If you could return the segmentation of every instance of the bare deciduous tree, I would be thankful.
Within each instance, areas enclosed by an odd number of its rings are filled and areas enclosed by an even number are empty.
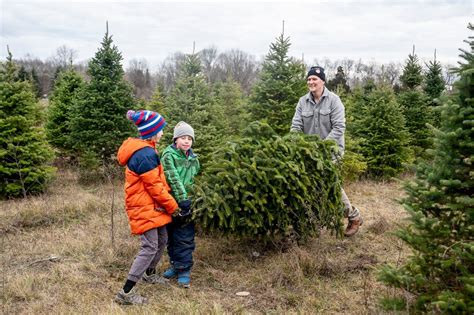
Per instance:
[[[172,88],[176,82],[178,75],[181,70],[185,60],[186,56],[183,52],[176,52],[173,54],[166,58],[158,68],[157,78],[158,84],[164,88],[164,91],[168,92]]]
[[[200,58],[202,65],[202,70],[205,74],[208,82],[213,82],[214,77],[215,79],[216,66],[217,56],[218,58],[217,48],[213,46],[211,46],[211,47],[203,49],[200,53]]]
[[[402,69],[402,66],[400,62],[391,62],[385,66],[385,72],[386,80],[387,78],[389,84],[393,86],[397,83]]]
[[[150,99],[153,92],[152,81],[147,60],[143,58],[139,59],[133,59],[129,62],[129,66],[126,71],[126,79],[132,84],[134,89],[134,93],[136,97],[146,99]]]
[[[452,69],[456,67],[452,64],[444,64],[443,66],[442,64],[443,72],[443,78],[448,91],[452,91],[452,87],[457,78],[456,72],[455,74]]]
[[[255,57],[237,49],[233,49],[222,53],[218,56],[217,67],[219,68],[217,80],[223,81],[230,77],[240,84],[243,90],[248,93],[250,90],[257,77],[259,69],[258,64],[255,60]]]
[[[67,47],[66,45],[62,45],[56,49],[56,51],[55,55],[51,57],[52,64],[56,67],[65,69],[66,68],[73,65],[75,59],[77,58],[78,54],[77,50]]]

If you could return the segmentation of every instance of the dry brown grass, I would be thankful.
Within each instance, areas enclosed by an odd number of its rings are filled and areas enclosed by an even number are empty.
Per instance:
[[[2,313],[39,314],[51,313],[118,314],[150,314],[161,313],[184,314],[315,314],[383,314],[377,303],[381,295],[394,292],[376,281],[376,268],[386,262],[401,263],[409,252],[391,233],[405,216],[404,209],[393,199],[401,197],[402,193],[398,183],[378,183],[363,181],[347,185],[346,190],[353,203],[361,208],[365,221],[360,233],[351,239],[336,239],[327,232],[303,245],[291,247],[283,251],[269,250],[258,244],[243,243],[235,239],[202,234],[197,239],[192,288],[186,291],[173,285],[167,288],[140,283],[137,287],[139,292],[148,297],[151,303],[142,307],[120,307],[112,302],[113,296],[122,286],[132,260],[139,247],[138,239],[129,235],[129,227],[123,208],[122,183],[85,188],[77,184],[77,179],[72,172],[62,172],[49,192],[43,196],[1,203],[0,212],[2,235]],[[112,202],[112,192],[114,192],[115,246],[111,244],[110,214]],[[238,291],[248,291],[251,295],[244,297],[235,296]],[[167,262],[166,256],[160,270],[164,269]]]

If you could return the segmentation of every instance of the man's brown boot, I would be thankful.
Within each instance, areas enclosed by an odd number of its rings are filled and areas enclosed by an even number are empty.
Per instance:
[[[363,223],[363,220],[361,216],[359,216],[359,218],[355,220],[350,220],[344,234],[346,237],[350,237],[354,235],[358,232],[359,228]]]

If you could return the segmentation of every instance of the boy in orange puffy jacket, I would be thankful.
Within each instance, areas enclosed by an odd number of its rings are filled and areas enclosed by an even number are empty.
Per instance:
[[[123,289],[115,297],[115,301],[120,304],[146,304],[146,299],[132,290],[137,282],[141,279],[146,282],[151,283],[166,284],[168,280],[158,275],[155,269],[161,257],[167,242],[167,236],[166,225],[172,221],[171,214],[178,209],[178,204],[170,193],[170,188],[166,181],[162,165],[156,151],[155,146],[162,136],[166,123],[162,116],[155,112],[144,110],[136,111],[129,110],[126,115],[137,127],[141,138],[129,138],[123,142],[118,152],[118,159],[120,164],[126,166],[125,173],[125,206],[129,221],[132,234],[140,235],[141,245],[140,251],[133,262]]]

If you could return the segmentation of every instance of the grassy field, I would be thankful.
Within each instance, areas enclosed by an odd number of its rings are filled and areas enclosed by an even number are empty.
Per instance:
[[[403,196],[399,183],[362,181],[347,185],[346,190],[353,203],[361,208],[365,222],[359,234],[349,239],[337,239],[323,231],[321,237],[302,245],[270,250],[261,245],[244,243],[236,239],[205,235],[198,235],[191,290],[182,289],[173,284],[168,287],[138,283],[137,290],[151,301],[147,306],[121,307],[112,301],[114,295],[122,286],[131,263],[139,247],[139,238],[131,236],[123,206],[122,183],[86,187],[79,185],[74,173],[63,171],[46,195],[21,200],[3,201],[0,207],[2,242],[1,259],[2,271],[1,288],[2,310],[4,314],[82,313],[87,314],[147,314],[160,313],[183,314],[289,314],[371,314],[388,313],[379,306],[379,299],[384,295],[392,295],[397,292],[376,281],[376,269],[386,262],[400,264],[410,252],[392,233],[403,220],[406,211],[394,200]],[[112,245],[111,220],[112,207],[114,211],[114,241]],[[166,255],[159,267],[162,272],[168,263]],[[249,296],[241,297],[235,294],[240,291],[249,291]]]

